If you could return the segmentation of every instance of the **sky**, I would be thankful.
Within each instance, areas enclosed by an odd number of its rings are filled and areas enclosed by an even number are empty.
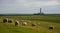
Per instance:
[[[40,8],[42,8],[42,12],[48,14],[60,14],[60,0],[0,0],[0,14],[31,14],[40,12]]]

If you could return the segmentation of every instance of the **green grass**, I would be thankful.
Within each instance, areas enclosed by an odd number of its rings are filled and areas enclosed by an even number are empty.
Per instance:
[[[60,16],[0,16],[0,33],[56,33],[60,33]],[[20,22],[18,27],[16,27],[15,28],[14,23],[3,23],[2,20],[5,18],[9,18],[13,19],[13,22],[16,20],[18,20]],[[29,24],[26,26],[22,26],[21,21],[22,20],[23,20],[27,22]],[[50,30],[47,28],[51,25],[55,26],[54,27],[54,29],[52,30]],[[38,25],[36,26],[31,26],[31,23],[34,22]],[[31,21],[33,22],[28,22]],[[52,31],[53,32],[51,32],[51,31]]]
[[[0,33],[38,33],[38,32],[30,28],[26,28],[20,27],[15,27],[14,25],[10,24],[6,23],[8,24],[0,23]]]

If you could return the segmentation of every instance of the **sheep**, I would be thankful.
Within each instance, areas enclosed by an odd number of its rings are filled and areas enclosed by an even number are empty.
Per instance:
[[[8,23],[12,23],[13,20],[12,19],[8,19]]]
[[[55,28],[53,26],[49,26],[49,29],[53,30]]]
[[[22,25],[25,25],[23,26],[27,25],[27,22],[22,22]]]
[[[18,26],[19,22],[20,21],[15,21],[15,26]]]
[[[8,22],[8,18],[4,18],[6,19],[3,19],[3,23],[4,23]]]
[[[32,23],[32,26],[36,26],[36,23]]]

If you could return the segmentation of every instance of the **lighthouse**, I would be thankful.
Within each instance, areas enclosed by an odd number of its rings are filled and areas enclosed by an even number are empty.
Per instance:
[[[41,7],[40,9],[40,15],[41,13]]]

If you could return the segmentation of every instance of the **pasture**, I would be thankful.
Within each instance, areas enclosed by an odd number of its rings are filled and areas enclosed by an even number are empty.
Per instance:
[[[60,33],[60,16],[46,16],[48,15],[42,16],[44,15],[41,16],[37,15],[39,16],[35,15],[31,15],[33,16],[0,16],[0,33]],[[13,20],[13,23],[3,23],[3,19],[5,18],[9,18]],[[16,28],[14,25],[14,21],[17,20],[19,21],[19,24]],[[20,23],[22,23],[22,20],[28,23],[27,24],[26,26],[24,26]],[[52,26],[50,25],[54,26],[54,29],[52,30],[49,29],[49,26]],[[35,23],[38,25],[34,26],[31,25],[33,21]]]

